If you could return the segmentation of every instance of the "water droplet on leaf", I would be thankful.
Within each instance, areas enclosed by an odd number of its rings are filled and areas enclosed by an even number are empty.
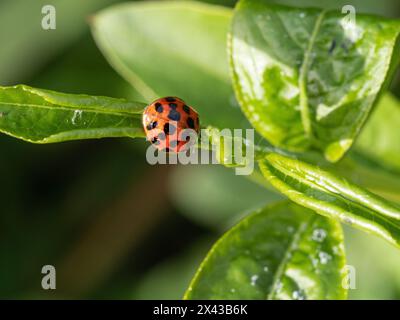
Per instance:
[[[321,264],[325,264],[328,263],[331,258],[333,258],[327,253],[322,251],[320,252],[319,253],[319,259],[321,263]]]
[[[77,120],[78,121],[81,119],[82,115],[82,110],[75,110],[73,116],[71,120],[72,124],[75,125],[77,124]]]
[[[292,294],[292,298],[295,300],[304,300],[305,298],[304,294],[302,292],[298,291],[294,291]]]
[[[258,275],[255,275],[251,276],[251,285],[254,286],[255,286],[257,281],[259,277]]]
[[[312,240],[319,242],[323,242],[327,235],[326,231],[323,229],[319,228],[314,230],[312,236]]]

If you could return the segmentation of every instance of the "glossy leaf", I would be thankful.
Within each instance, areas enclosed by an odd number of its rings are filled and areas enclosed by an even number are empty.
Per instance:
[[[289,152],[263,144],[254,144],[253,141],[243,138],[234,138],[222,135],[221,132],[215,128],[209,127],[203,132],[203,138],[207,137],[213,148],[216,152],[216,158],[218,162],[228,167],[242,167],[248,165],[247,158],[242,158],[236,159],[233,151],[225,150],[224,143],[228,140],[228,144],[241,143],[243,155],[247,155],[249,151],[248,147],[251,145],[254,147],[254,160],[264,160],[267,155],[271,153],[277,153],[297,158],[330,171],[341,176],[345,176],[352,181],[383,197],[393,201],[400,202],[400,182],[398,169],[391,166],[390,169],[388,164],[395,165],[397,157],[394,153],[390,152],[391,145],[396,151],[396,142],[395,135],[391,138],[391,130],[396,133],[395,124],[390,121],[387,125],[390,127],[376,134],[381,137],[382,141],[386,141],[385,146],[378,147],[374,150],[369,150],[369,153],[364,153],[357,147],[338,163],[334,164],[327,161],[316,152],[293,153]],[[377,112],[374,113],[371,120],[377,121],[373,118],[378,117],[380,122],[379,126],[385,126],[385,117],[390,116],[383,105],[388,98],[384,97],[378,107]],[[257,169],[248,177],[269,190],[272,186],[262,177],[260,178]],[[370,136],[369,130],[378,127],[377,122],[372,127],[366,126],[366,135]],[[392,154],[392,158],[385,158],[384,154]],[[231,161],[230,164],[225,163],[226,158]],[[202,148],[207,148],[207,145],[201,145]],[[383,111],[385,116],[379,114]],[[220,139],[221,135],[224,139]],[[369,143],[365,141],[366,145]]]
[[[98,96],[67,94],[47,90],[37,89],[22,85],[11,87],[0,87],[0,132],[34,143],[50,143],[70,140],[109,137],[136,137],[144,135],[141,122],[141,114],[145,105],[141,103],[129,102],[125,100]]]
[[[313,7],[335,10],[340,9],[347,5],[351,5],[355,7],[357,13],[368,13],[376,15],[390,16],[397,17],[400,6],[397,0],[382,0],[378,2],[369,0],[333,0],[321,0],[317,1],[313,0],[269,0],[269,2],[285,5],[297,7],[302,7],[306,8]]]
[[[185,295],[185,299],[346,299],[347,292],[342,286],[342,278],[341,271],[345,265],[345,260],[343,244],[343,236],[340,224],[332,220],[319,216],[308,210],[290,202],[283,202],[266,208],[250,215],[229,231],[214,245],[201,265]]]
[[[370,191],[379,195],[389,200],[400,203],[400,174],[394,171],[387,170],[383,162],[374,162],[370,157],[351,151],[349,155],[344,158],[340,163],[334,166],[325,166],[323,167],[341,176],[343,176],[354,183],[364,187]]]
[[[300,9],[273,5],[257,0],[242,0],[237,6],[232,25],[230,46],[234,85],[237,97],[245,114],[256,129],[274,145],[294,151],[319,149],[329,161],[337,161],[349,149],[398,63],[400,55],[399,47],[400,21],[357,14],[355,24],[339,11],[326,11],[318,9]]]
[[[318,213],[334,219],[339,220],[352,226],[379,236],[400,248],[400,208],[373,194],[368,191],[330,173],[316,166],[308,164],[298,160],[274,153],[272,153],[266,156],[266,160],[260,162],[260,166],[263,173],[270,183],[293,201]]]
[[[202,125],[212,125],[222,128],[239,128],[249,126],[235,100],[229,76],[226,49],[226,40],[232,11],[228,8],[196,2],[147,1],[143,3],[129,3],[113,6],[97,14],[93,19],[92,30],[98,46],[114,68],[141,93],[144,98],[149,102],[161,96],[179,96],[200,112]]]

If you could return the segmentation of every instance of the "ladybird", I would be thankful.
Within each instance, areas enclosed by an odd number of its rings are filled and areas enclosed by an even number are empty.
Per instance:
[[[181,138],[183,130],[188,129],[193,129],[198,135],[200,126],[198,113],[193,108],[189,106],[181,99],[177,97],[164,97],[156,100],[147,106],[143,113],[143,125],[147,140],[151,142],[157,149],[169,152],[180,152],[187,142],[187,141]]]

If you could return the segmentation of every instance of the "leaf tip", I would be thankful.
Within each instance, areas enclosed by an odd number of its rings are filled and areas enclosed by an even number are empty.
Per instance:
[[[325,158],[330,162],[336,162],[342,158],[342,157],[345,153],[351,146],[353,142],[353,139],[343,139],[329,144],[326,148],[324,154]]]

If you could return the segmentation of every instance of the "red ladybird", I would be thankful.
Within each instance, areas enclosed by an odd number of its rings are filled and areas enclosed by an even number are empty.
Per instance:
[[[198,114],[193,108],[188,106],[184,101],[176,97],[164,97],[156,100],[146,107],[143,114],[143,124],[147,139],[156,147],[160,150],[177,152],[181,151],[183,147],[187,142],[181,136],[184,129],[193,129],[198,135],[199,131],[199,119]]]

